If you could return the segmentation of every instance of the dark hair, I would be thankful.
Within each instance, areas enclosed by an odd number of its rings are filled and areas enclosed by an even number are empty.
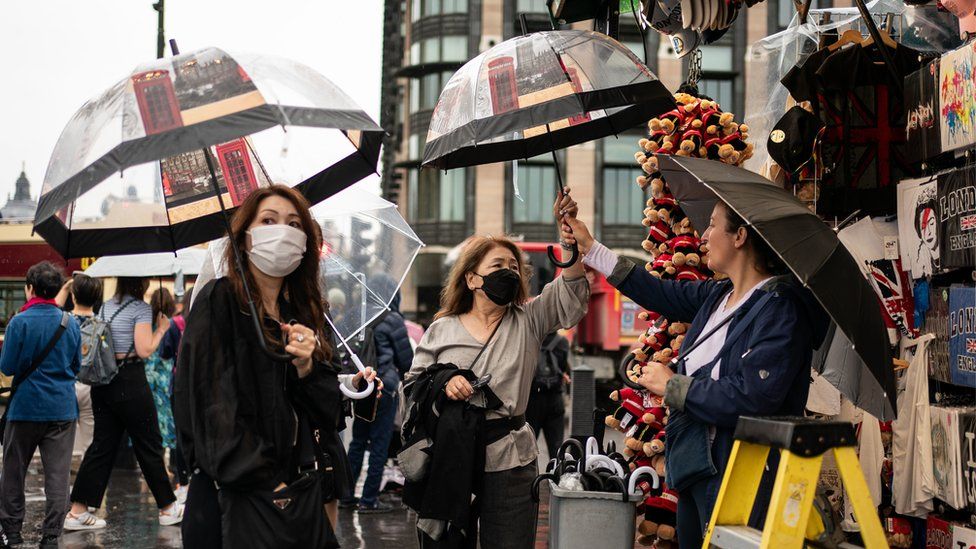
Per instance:
[[[103,299],[103,284],[100,280],[81,273],[74,275],[71,287],[71,293],[75,303],[80,306],[93,308],[97,304]]]
[[[915,229],[916,233],[919,238],[922,238],[921,231],[922,227],[919,219],[923,211],[930,208],[934,213],[936,210],[936,203],[934,199],[928,199],[916,205],[913,221],[913,225]]]
[[[767,242],[730,207],[722,202],[719,202],[725,211],[727,226],[726,232],[733,233],[740,228],[745,228],[748,236],[746,242],[752,249],[756,257],[755,267],[765,274],[776,276],[788,273],[789,269]]]
[[[160,287],[153,292],[150,299],[150,303],[152,310],[154,322],[160,312],[167,317],[172,317],[175,312],[176,306],[175,300],[171,292],[164,287]]]
[[[527,302],[529,297],[528,282],[531,277],[532,271],[521,251],[513,241],[505,237],[491,236],[472,236],[463,244],[461,254],[452,267],[440,295],[440,308],[435,316],[435,320],[443,317],[462,314],[471,310],[474,303],[474,292],[467,287],[466,274],[474,271],[487,254],[496,248],[503,248],[511,252],[516,259],[519,269],[520,281],[514,301],[515,305],[522,305]]]
[[[34,294],[39,297],[45,299],[52,299],[56,297],[65,281],[65,277],[63,271],[57,266],[48,261],[42,261],[28,268],[26,276],[26,284],[32,287]]]
[[[315,360],[326,361],[331,359],[332,353],[325,332],[325,307],[319,284],[319,265],[322,242],[321,232],[311,214],[309,203],[301,193],[289,187],[277,184],[259,188],[251,193],[237,209],[231,221],[234,238],[232,244],[240,253],[243,269],[259,319],[263,318],[265,313],[256,281],[248,266],[249,260],[246,243],[248,229],[258,214],[258,209],[262,201],[273,196],[281,197],[293,205],[300,219],[301,229],[306,235],[306,250],[298,267],[284,278],[282,289],[295,310],[299,321],[313,330],[321,343],[314,353]],[[224,256],[224,264],[229,266],[226,278],[231,282],[239,303],[245,304],[248,298],[238,269],[233,246],[227,246]],[[267,340],[277,345],[280,350],[284,346],[266,327],[264,333]]]
[[[115,297],[119,302],[125,297],[132,297],[139,300],[143,300],[146,292],[149,286],[149,279],[141,277],[118,277],[116,285]]]

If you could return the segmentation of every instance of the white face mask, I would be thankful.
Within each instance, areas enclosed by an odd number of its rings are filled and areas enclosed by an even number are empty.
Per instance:
[[[259,226],[249,229],[248,234],[251,239],[251,248],[249,252],[249,258],[256,268],[269,276],[276,277],[285,277],[294,271],[300,264],[306,249],[307,235],[301,230],[288,225],[276,224]]]

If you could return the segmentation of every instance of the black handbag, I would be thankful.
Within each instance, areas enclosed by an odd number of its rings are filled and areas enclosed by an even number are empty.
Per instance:
[[[255,547],[285,549],[312,549],[339,548],[339,543],[324,510],[323,503],[329,493],[334,491],[334,477],[331,458],[320,449],[310,422],[302,412],[296,410],[298,417],[298,435],[296,443],[295,460],[298,464],[297,474],[286,487],[276,491],[264,490],[236,491],[223,487],[219,492],[223,547]]]
[[[0,388],[0,395],[6,392],[10,392],[8,404],[0,418],[0,445],[5,444],[5,434],[9,410],[18,387],[35,372],[40,365],[47,357],[56,345],[67,328],[70,316],[67,312],[62,311],[60,323],[56,331],[40,354],[35,357],[28,368],[19,378],[15,378],[10,387]]]

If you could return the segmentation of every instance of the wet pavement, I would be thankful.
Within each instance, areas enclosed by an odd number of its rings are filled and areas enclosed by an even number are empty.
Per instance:
[[[103,505],[95,514],[107,520],[107,527],[103,530],[79,532],[65,532],[62,536],[60,547],[68,549],[175,548],[183,547],[179,526],[159,526],[157,519],[157,508],[140,471],[115,468],[110,480]],[[414,549],[418,547],[414,526],[417,516],[402,506],[396,494],[382,494],[381,499],[399,508],[392,512],[380,514],[361,514],[349,509],[340,509],[337,536],[343,548],[385,548]],[[35,456],[28,473],[26,500],[27,514],[23,529],[25,541],[23,548],[35,547],[40,537],[39,531],[44,511],[43,477],[39,458]],[[543,491],[535,548],[542,549],[547,547],[548,522],[547,496]],[[548,460],[544,444],[540,444],[540,469]],[[72,469],[72,484],[80,459],[76,456]],[[608,433],[609,437],[620,438],[616,433]]]
[[[101,530],[78,532],[63,532],[60,547],[64,549],[151,549],[182,548],[181,532],[178,526],[159,526],[157,519],[157,508],[140,471],[116,469],[111,476],[103,507],[95,514],[107,520],[107,527]],[[394,547],[408,549],[417,547],[413,525],[416,519],[412,512],[402,508],[389,513],[370,515],[361,515],[351,510],[340,510],[337,535],[343,548],[381,548]],[[27,513],[23,529],[25,548],[36,546],[40,538],[39,532],[44,511],[43,477],[39,459],[35,458],[28,474],[26,500]],[[383,495],[387,502],[399,505],[397,496]]]

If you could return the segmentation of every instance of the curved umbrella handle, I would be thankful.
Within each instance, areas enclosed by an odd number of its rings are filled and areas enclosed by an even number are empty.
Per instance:
[[[339,385],[341,392],[347,397],[354,400],[358,400],[366,398],[373,392],[375,383],[372,381],[368,381],[366,388],[360,391],[352,391],[342,384]],[[365,368],[358,356],[343,342],[343,344],[350,353],[350,357],[359,372],[364,372]]]
[[[587,438],[585,448],[585,455],[588,457],[592,455],[601,455],[600,448],[596,438],[591,436]]]
[[[586,470],[593,469],[599,467],[606,467],[615,471],[618,476],[623,477],[626,473],[619,463],[606,456],[600,455],[589,455],[586,460]]]
[[[569,249],[571,255],[569,261],[561,261],[555,256],[553,244],[547,247],[548,260],[554,265],[560,268],[566,268],[570,267],[576,263],[579,257],[579,250],[577,245],[573,244]]]
[[[652,467],[646,466],[641,466],[636,469],[629,475],[628,482],[628,493],[634,496],[639,496],[643,495],[642,492],[635,492],[637,481],[646,476],[650,476],[653,480],[652,489],[656,489],[660,486],[660,482],[658,474]]]
[[[335,325],[329,315],[325,313],[324,317],[336,336],[349,353],[351,359],[359,372],[365,372],[365,367],[359,358],[355,353],[348,345],[346,341],[342,339]],[[368,381],[365,389],[358,391],[352,391],[342,384],[339,385],[340,391],[348,398],[355,400],[363,399],[369,396],[373,391],[375,385],[373,381]]]

